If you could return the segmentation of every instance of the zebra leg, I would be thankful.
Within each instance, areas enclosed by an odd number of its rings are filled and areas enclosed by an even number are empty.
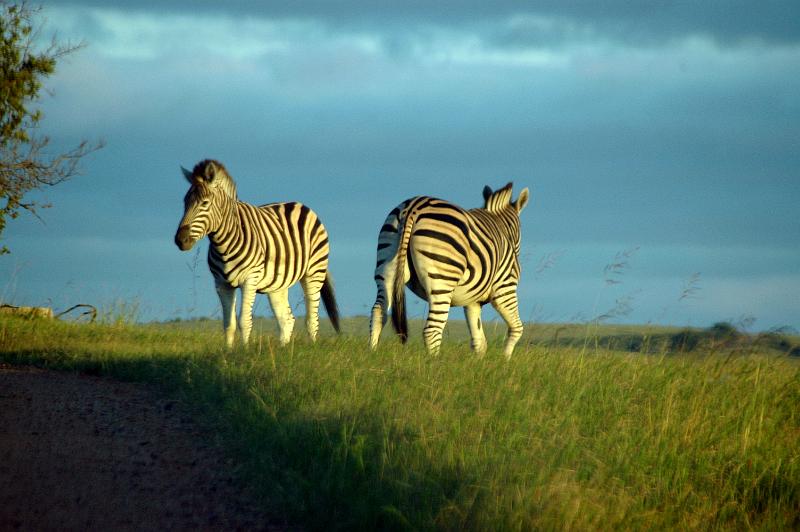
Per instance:
[[[279,338],[281,345],[287,345],[291,339],[295,320],[289,304],[288,289],[284,289],[276,292],[269,293],[268,296],[273,313],[277,319],[280,331]]]
[[[256,283],[249,280],[245,280],[241,287],[242,293],[242,300],[239,320],[243,344],[247,346],[251,334],[253,318],[252,314],[253,306],[256,294]]]
[[[508,334],[504,349],[504,353],[507,359],[510,359],[516,344],[520,338],[523,332],[523,325],[519,316],[518,303],[516,291],[504,296],[500,299],[495,298],[491,301],[493,306],[505,321],[508,327]]]
[[[429,296],[429,309],[425,327],[423,331],[423,336],[428,353],[432,355],[437,355],[441,346],[443,329],[446,325],[452,297],[452,291],[446,292],[443,290],[436,290],[433,296]]]
[[[472,303],[464,307],[465,316],[471,337],[471,346],[474,351],[479,354],[484,354],[487,348],[487,344],[481,321],[481,305],[478,303]]]
[[[237,325],[236,320],[236,289],[226,283],[216,283],[216,289],[222,306],[223,326],[226,338],[226,343],[228,348],[232,348],[234,342]]]
[[[388,309],[385,304],[379,301],[376,301],[372,308],[370,323],[370,338],[369,342],[370,348],[373,351],[377,349],[381,331],[387,320],[388,314]]]
[[[387,322],[392,300],[398,248],[399,244],[398,235],[399,219],[397,215],[400,209],[394,209],[386,219],[379,235],[375,273],[374,278],[377,289],[376,300],[372,308],[370,324],[370,349],[376,350],[381,333]]]
[[[306,313],[306,325],[307,331],[312,342],[316,341],[319,328],[319,316],[320,294],[322,283],[305,278],[300,281],[305,295]]]
[[[394,279],[395,262],[391,261],[390,265],[380,273],[376,273],[375,280],[377,287],[377,293],[376,300],[372,308],[370,324],[370,348],[374,351],[377,347],[382,329],[386,324],[388,319],[391,306],[392,290]]]

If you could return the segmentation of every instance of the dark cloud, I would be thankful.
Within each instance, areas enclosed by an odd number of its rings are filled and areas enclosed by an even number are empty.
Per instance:
[[[375,29],[432,24],[440,26],[480,26],[505,21],[512,17],[544,17],[555,21],[555,27],[545,28],[523,23],[491,34],[496,43],[511,46],[524,46],[565,38],[576,31],[582,34],[640,44],[657,43],[690,36],[705,36],[723,44],[736,44],[753,41],[776,44],[797,43],[800,39],[800,2],[792,0],[728,0],[657,2],[632,2],[628,0],[604,0],[589,2],[573,2],[561,0],[545,0],[534,2],[499,0],[492,1],[478,0],[447,2],[420,0],[398,2],[393,0],[273,2],[254,1],[182,0],[166,2],[159,0],[137,0],[121,3],[96,0],[49,0],[45,5],[62,5],[103,7],[159,13],[225,13],[230,15],[275,18],[306,18],[320,20],[332,25],[367,25]]]

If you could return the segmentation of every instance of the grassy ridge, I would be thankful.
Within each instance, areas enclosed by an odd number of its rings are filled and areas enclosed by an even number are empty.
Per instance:
[[[226,443],[243,465],[241,472],[271,506],[309,528],[354,528],[524,530],[534,528],[742,528],[787,529],[800,527],[800,366],[796,359],[750,350],[746,356],[733,351],[686,355],[644,355],[604,350],[597,341],[576,342],[574,348],[537,342],[533,336],[507,363],[501,355],[497,337],[485,358],[470,354],[465,336],[452,339],[438,358],[427,357],[419,340],[405,349],[390,338],[376,354],[368,352],[362,322],[349,322],[351,333],[310,345],[301,337],[290,347],[278,348],[266,325],[250,350],[224,351],[218,325],[81,325],[2,318],[0,322],[0,360],[111,375],[119,378],[156,383],[194,402],[223,432]]]

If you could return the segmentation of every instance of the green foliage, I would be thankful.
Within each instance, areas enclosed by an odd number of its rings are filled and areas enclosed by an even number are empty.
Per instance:
[[[44,50],[34,49],[38,30],[34,19],[39,11],[29,7],[26,3],[13,4],[0,0],[0,119],[0,200],[5,200],[5,204],[0,203],[0,236],[5,228],[7,218],[16,218],[23,209],[36,215],[36,208],[49,206],[32,201],[25,201],[26,194],[33,190],[60,183],[76,174],[78,161],[102,145],[90,146],[85,141],[70,151],[51,157],[43,153],[50,140],[46,137],[36,137],[30,133],[39,126],[42,115],[40,109],[32,109],[31,105],[38,100],[44,79],[54,73],[58,59],[76,50],[75,46],[60,46],[54,42]],[[1,247],[0,254],[8,252],[7,247]]]
[[[501,354],[498,341],[485,357],[473,356],[466,343],[447,342],[440,357],[428,357],[420,340],[405,348],[388,337],[377,354],[366,349],[364,322],[344,323],[350,333],[336,339],[329,334],[312,346],[301,337],[285,348],[278,347],[269,322],[255,330],[252,348],[225,351],[219,323],[126,324],[72,324],[1,318],[0,323],[0,361],[84,371],[157,384],[199,406],[219,428],[243,475],[275,512],[285,512],[292,521],[312,529],[424,529],[465,530],[598,529],[796,529],[800,523],[800,364],[794,359],[758,351],[724,350],[654,356],[593,348],[596,342],[576,342],[576,348],[538,343],[523,345],[508,363]]]
[[[747,350],[754,351],[767,349],[785,354],[792,354],[797,348],[789,338],[785,331],[777,330],[755,335],[749,335],[742,332],[729,322],[718,322],[706,329],[685,329],[668,336],[668,344],[671,351],[681,353],[706,350],[726,349],[731,350]]]
[[[742,335],[736,328],[735,326],[728,322],[717,322],[708,328],[708,332],[716,341],[730,342],[734,342],[739,339]]]
[[[28,108],[29,102],[37,99],[42,86],[41,79],[53,73],[55,68],[55,58],[45,52],[36,53],[30,49],[31,39],[34,28],[30,19],[32,13],[23,5],[10,5],[3,3],[1,8],[3,12],[0,21],[0,73],[2,73],[2,85],[0,85],[0,145],[5,145],[12,141],[29,142],[28,128],[35,126],[41,118],[41,111],[30,112]]]
[[[685,329],[670,336],[670,350],[677,352],[684,352],[693,351],[700,346],[701,342],[704,338],[704,334],[699,331],[691,329]]]

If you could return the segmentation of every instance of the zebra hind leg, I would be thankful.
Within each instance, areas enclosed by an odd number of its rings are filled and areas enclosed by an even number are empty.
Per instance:
[[[399,242],[397,229],[399,224],[398,209],[394,209],[388,216],[379,234],[375,273],[374,278],[377,290],[376,300],[372,308],[370,324],[370,347],[373,351],[377,348],[381,333],[389,318],[389,312],[391,308]]]
[[[508,334],[504,349],[504,353],[507,359],[511,358],[515,346],[522,335],[523,331],[523,325],[519,315],[517,295],[515,291],[510,294],[506,295],[499,299],[492,299],[492,305],[505,321],[508,327]]]
[[[386,306],[379,301],[376,301],[372,308],[370,322],[370,335],[369,344],[372,351],[376,350],[378,345],[381,331],[387,320],[386,319],[388,315]]]
[[[425,326],[423,331],[423,335],[426,347],[429,354],[434,355],[438,354],[441,346],[444,327],[446,326],[452,297],[452,291],[442,290],[434,290],[429,297],[429,308]]]
[[[388,320],[391,301],[391,283],[386,280],[383,275],[376,274],[375,278],[377,286],[377,293],[376,300],[372,308],[370,324],[370,348],[373,350],[377,349],[380,335]]]
[[[319,326],[319,318],[320,292],[322,287],[322,283],[314,281],[310,281],[305,278],[301,280],[302,288],[305,296],[306,312],[306,328],[312,342],[315,342],[318,334]]]
[[[294,326],[295,320],[290,307],[288,295],[288,289],[284,289],[276,292],[269,293],[268,298],[274,315],[278,323],[280,332],[279,339],[281,345],[285,345],[290,342]]]
[[[487,347],[487,343],[482,325],[481,316],[481,305],[478,303],[473,303],[464,307],[465,316],[468,326],[471,338],[471,348],[477,353],[483,355],[486,351]]]

